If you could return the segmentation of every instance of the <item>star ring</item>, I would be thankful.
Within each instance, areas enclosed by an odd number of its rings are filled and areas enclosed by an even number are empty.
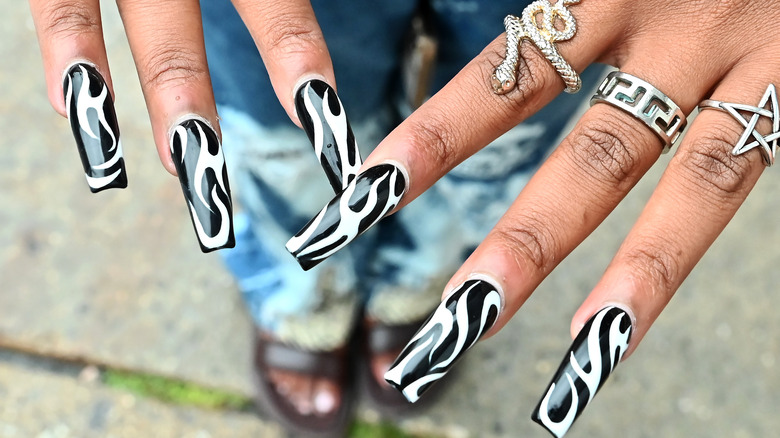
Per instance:
[[[778,139],[780,139],[780,112],[775,84],[770,84],[758,105],[754,106],[723,102],[715,100],[705,100],[699,104],[699,110],[715,109],[727,112],[743,126],[745,130],[732,151],[732,155],[739,155],[759,146],[765,165],[770,167],[774,162],[778,147]],[[762,117],[768,118],[771,123],[771,133],[763,135],[755,128]],[[752,142],[748,143],[752,138]]]

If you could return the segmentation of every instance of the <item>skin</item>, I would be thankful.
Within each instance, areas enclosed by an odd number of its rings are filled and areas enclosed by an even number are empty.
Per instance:
[[[571,40],[557,44],[561,55],[579,72],[594,61],[606,63],[648,81],[674,100],[688,115],[703,98],[756,105],[770,83],[780,84],[780,34],[757,30],[780,19],[779,3],[774,0],[585,0],[569,8],[577,20],[578,32]],[[490,335],[501,329],[548,274],[601,223],[660,156],[662,142],[641,122],[611,105],[593,105],[543,165],[489,235],[452,278],[444,295],[476,272],[494,278],[503,291],[504,307]],[[737,121],[720,111],[704,111],[694,120],[644,210],[598,284],[572,318],[571,331],[573,337],[597,310],[614,303],[634,315],[634,332],[628,352],[632,352],[689,273],[731,219],[765,169],[757,149],[735,157],[730,152],[743,130]],[[409,191],[399,208],[416,198],[453,167],[544,106],[563,90],[564,84],[545,58],[527,42],[522,44],[517,87],[504,96],[493,94],[489,77],[504,55],[504,35],[490,44],[446,86],[392,132],[365,161],[364,169],[388,160],[402,164],[410,176]],[[197,1],[118,0],[144,92],[161,161],[168,171],[175,174],[167,145],[170,126],[185,113],[199,114],[218,126],[203,45]],[[310,5],[306,1],[234,0],[262,55],[281,105],[298,126],[292,97],[298,84],[315,76],[336,85],[328,52]],[[61,84],[63,68],[78,58],[91,61],[112,86],[101,31],[98,0],[29,0],[43,53],[50,102],[59,113],[65,115]],[[273,377],[295,395],[303,412],[320,391],[340,395],[332,382],[280,373]],[[385,364],[375,363],[375,374],[381,375]]]
[[[117,5],[124,24],[150,117],[155,142],[162,164],[174,176],[176,172],[170,155],[169,132],[183,116],[194,114],[205,118],[220,133],[216,108],[206,58],[198,0],[118,0]],[[234,0],[234,5],[252,34],[267,66],[274,88],[291,119],[300,127],[294,108],[294,92],[299,84],[308,79],[319,78],[335,86],[333,71],[327,47],[308,1]],[[76,61],[87,61],[95,65],[106,81],[115,99],[102,31],[99,0],[29,0],[43,58],[49,101],[59,114],[66,116],[62,85],[62,74],[68,66]],[[300,412],[312,415],[321,415],[335,410],[341,401],[341,390],[334,381],[276,370],[269,376]]]
[[[452,278],[442,296],[477,272],[494,278],[504,291],[504,308],[489,336],[501,329],[548,274],[603,221],[661,155],[662,143],[642,122],[612,106],[600,104],[590,108],[519,195],[498,224]],[[648,81],[673,99],[687,115],[705,98],[756,105],[770,83],[778,81],[777,37],[757,38],[741,29],[752,22],[763,22],[779,15],[776,1],[671,2],[665,1],[585,1],[569,8],[577,19],[578,31],[574,38],[557,46],[561,54],[579,72],[594,61],[606,63]],[[733,217],[765,168],[758,149],[735,157],[731,153],[744,128],[725,112],[705,111],[691,125],[649,202],[603,276],[573,318],[570,329],[573,338],[592,315],[607,305],[618,305],[632,313],[635,331],[627,354],[631,353],[697,262]],[[364,168],[392,159],[407,167],[411,181],[409,191],[399,208],[414,199],[447,171],[541,108],[563,89],[564,83],[539,51],[526,42],[522,46],[517,88],[504,96],[492,93],[489,76],[503,58],[505,37],[497,38],[447,85],[389,135],[365,161]]]

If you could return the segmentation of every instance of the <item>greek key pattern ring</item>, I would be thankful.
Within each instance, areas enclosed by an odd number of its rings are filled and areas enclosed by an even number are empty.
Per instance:
[[[575,93],[581,89],[581,79],[568,62],[561,56],[555,43],[571,39],[576,34],[576,20],[566,6],[578,3],[582,0],[557,0],[553,5],[547,0],[537,0],[526,7],[523,11],[521,18],[509,14],[504,20],[507,35],[505,59],[495,70],[492,76],[492,86],[496,94],[504,94],[515,88],[519,53],[519,46],[522,40],[530,40],[542,53],[555,68],[565,83],[567,93]],[[562,29],[556,28],[556,22],[562,23]],[[541,15],[541,21],[536,19]]]
[[[666,95],[651,84],[635,76],[619,71],[614,71],[609,73],[590,100],[591,106],[597,103],[606,103],[616,107],[628,113],[648,126],[664,143],[663,153],[668,152],[684,130],[687,123],[686,116],[677,104]]]

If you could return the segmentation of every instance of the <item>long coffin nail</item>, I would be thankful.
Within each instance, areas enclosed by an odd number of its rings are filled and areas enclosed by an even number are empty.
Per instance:
[[[612,306],[603,309],[594,315],[586,324],[575,339],[550,384],[545,395],[541,400],[532,415],[532,419],[544,427],[556,437],[562,437],[590,402],[619,362],[628,347],[632,331],[631,318],[625,310]]]
[[[384,376],[386,381],[401,392],[411,402],[415,402],[436,381],[442,378],[462,355],[481,338],[484,333],[495,324],[501,305],[501,297],[496,287],[487,281],[480,279],[473,279],[465,282],[443,301],[403,350]]]
[[[94,193],[111,188],[127,188],[127,178],[123,156],[118,125],[112,98],[105,81],[95,67],[85,63],[77,63],[68,68],[63,78],[63,89],[67,114],[78,149],[90,190]]]
[[[232,216],[232,203],[225,160],[219,140],[213,129],[205,121],[195,118],[189,118],[178,124],[172,132],[170,143],[172,156],[189,209],[191,218],[203,253],[223,248],[231,248],[235,246]]]
[[[376,223],[397,206],[406,190],[407,181],[403,171],[395,165],[386,163],[371,167],[358,176],[287,243],[286,248],[297,260],[304,270],[309,270],[345,246]]]
[[[346,113],[334,89],[321,80],[313,80],[305,83],[301,86],[296,94],[295,104],[298,117],[312,144],[330,183],[337,193],[345,189],[350,182],[355,178],[362,163],[358,147],[347,118]]]

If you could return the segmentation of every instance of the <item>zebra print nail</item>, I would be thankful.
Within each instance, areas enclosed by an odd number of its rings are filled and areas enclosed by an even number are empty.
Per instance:
[[[113,101],[105,81],[95,67],[84,63],[76,63],[66,71],[63,81],[63,90],[67,114],[78,149],[90,190],[94,193],[111,188],[127,188],[127,179],[118,126]]]
[[[485,280],[475,279],[465,282],[443,301],[403,350],[384,376],[386,381],[401,392],[411,402],[415,402],[435,382],[443,377],[460,357],[479,340],[484,333],[493,326],[497,318],[501,304],[501,298],[497,288]]]
[[[397,206],[406,190],[406,177],[400,168],[392,164],[381,164],[370,168],[359,175],[314,218],[286,243],[286,248],[297,260],[304,270],[309,270],[345,246],[376,223]]]
[[[632,330],[631,318],[625,311],[617,307],[608,307],[601,310],[589,320],[577,336],[547,389],[546,393],[532,414],[532,419],[544,427],[556,437],[561,438],[569,429],[610,375],[628,348]]]
[[[223,248],[231,248],[235,246],[232,218],[232,204],[226,166],[221,146],[216,134],[208,124],[201,120],[192,118],[183,121],[173,130],[170,142],[171,152],[185,198],[189,207],[190,214],[202,251],[207,252]]]
[[[295,104],[297,115],[313,146],[316,154],[335,192],[339,192],[345,189],[348,185],[355,178],[362,163],[358,147],[350,126],[344,109],[334,89],[321,80],[312,80],[301,86],[296,94]]]

